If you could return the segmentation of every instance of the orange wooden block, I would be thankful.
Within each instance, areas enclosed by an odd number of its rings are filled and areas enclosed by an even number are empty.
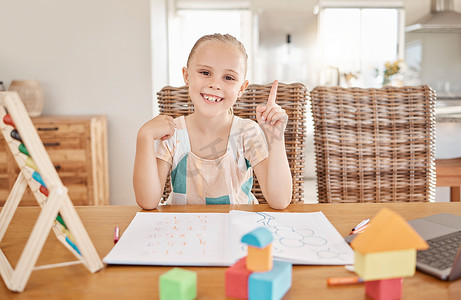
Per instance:
[[[271,270],[273,266],[272,247],[272,242],[264,248],[255,247],[248,245],[248,252],[246,262],[246,267],[250,270],[256,272],[266,272]]]

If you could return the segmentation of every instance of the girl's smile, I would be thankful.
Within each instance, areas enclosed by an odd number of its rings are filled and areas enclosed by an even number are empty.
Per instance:
[[[201,93],[202,97],[207,101],[204,102],[210,103],[214,103],[212,104],[219,102],[221,102],[224,98],[208,94]]]

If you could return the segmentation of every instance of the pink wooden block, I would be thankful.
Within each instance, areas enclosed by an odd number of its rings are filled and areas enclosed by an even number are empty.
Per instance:
[[[249,275],[253,272],[246,268],[246,256],[238,261],[233,265],[226,269],[225,274],[225,288],[227,297],[233,297],[243,299],[248,299],[248,281]]]
[[[365,284],[366,294],[370,297],[375,300],[390,300],[401,299],[402,293],[402,278],[393,278],[389,279],[386,279],[370,281],[366,281]]]

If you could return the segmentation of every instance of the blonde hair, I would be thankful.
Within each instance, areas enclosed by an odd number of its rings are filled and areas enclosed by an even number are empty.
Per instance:
[[[187,60],[187,67],[189,67],[189,64],[198,47],[202,44],[208,41],[219,41],[231,45],[235,47],[240,51],[244,58],[244,71],[246,77],[248,56],[245,48],[243,44],[237,39],[233,36],[229,34],[224,34],[214,33],[216,34],[205,35],[198,39],[192,48],[190,52],[189,56]]]

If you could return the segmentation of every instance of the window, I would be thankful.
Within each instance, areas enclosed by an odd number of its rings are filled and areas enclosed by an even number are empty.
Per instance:
[[[403,28],[404,24],[401,18],[403,12],[399,9],[393,8],[323,8],[320,14],[320,51],[322,58],[323,84],[334,85],[338,84],[365,87],[381,87],[383,70],[385,62],[393,62],[403,58],[402,48]],[[337,74],[334,80],[331,79],[331,70],[335,70]]]
[[[220,33],[224,34],[227,33],[233,35],[243,43],[249,56],[247,78],[251,78],[252,36],[252,19],[250,10],[246,9],[227,9],[180,9],[176,10],[175,15],[169,25],[169,84],[175,86],[180,86],[184,84],[181,71],[182,67],[186,66],[188,56],[190,51],[197,39],[206,34]]]

